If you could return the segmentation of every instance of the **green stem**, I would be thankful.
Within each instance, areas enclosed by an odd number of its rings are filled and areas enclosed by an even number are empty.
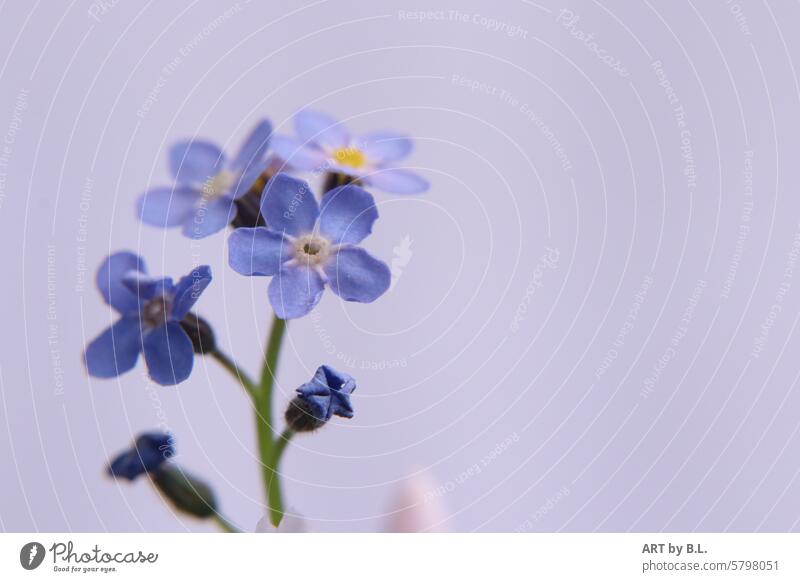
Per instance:
[[[278,508],[277,523],[273,513],[273,503],[276,498],[279,505],[281,497],[279,479],[275,473],[276,461],[275,455],[276,451],[282,451],[287,439],[280,438],[273,443],[272,415],[272,395],[277,372],[278,360],[286,327],[286,321],[274,316],[265,351],[265,357],[256,398],[256,419],[259,448],[262,466],[262,474],[266,498],[270,512],[270,518],[274,525],[278,524],[282,515],[282,509]]]
[[[213,519],[224,532],[229,533],[243,533],[234,526],[226,519],[218,513],[215,514]]]
[[[295,432],[287,428],[283,432],[276,441],[271,460],[271,482],[268,491],[269,511],[270,521],[273,526],[277,527],[282,519],[283,515],[283,505],[278,468],[283,454],[290,440]]]
[[[261,374],[259,387],[261,396],[266,397],[266,418],[267,422],[271,422],[271,394],[276,376],[278,360],[286,327],[286,321],[274,316],[265,352],[265,358]]]
[[[210,355],[216,360],[229,372],[236,378],[251,398],[256,401],[258,389],[252,379],[243,371],[239,365],[228,356],[216,348]]]

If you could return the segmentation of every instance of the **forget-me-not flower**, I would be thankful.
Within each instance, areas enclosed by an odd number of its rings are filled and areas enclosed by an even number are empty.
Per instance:
[[[266,221],[267,227],[237,228],[229,237],[229,264],[238,273],[249,276],[273,276],[267,292],[276,315],[282,319],[299,318],[310,312],[320,302],[326,283],[341,299],[366,303],[374,301],[388,289],[391,277],[388,266],[356,245],[368,236],[378,215],[373,196],[354,184],[328,190],[319,203],[307,183],[284,174],[277,174],[266,184],[261,200],[261,213]]]
[[[145,224],[164,228],[180,226],[185,237],[203,238],[221,230],[236,217],[237,211],[234,201],[244,195],[269,165],[267,153],[272,127],[266,119],[257,124],[235,156],[229,161],[218,146],[210,142],[198,139],[179,143],[173,146],[169,153],[169,168],[175,180],[175,185],[149,189],[141,195],[138,201],[138,215]]]
[[[98,271],[96,281],[99,290],[105,301],[121,315],[120,319],[89,344],[84,355],[89,375],[102,378],[115,377],[133,368],[143,351],[149,375],[157,384],[172,385],[184,381],[190,374],[193,366],[194,352],[191,340],[180,323],[212,279],[209,266],[200,266],[174,284],[170,277],[156,278],[147,276],[145,263],[140,257],[130,252],[117,252],[106,259]]]
[[[430,186],[425,179],[406,169],[393,167],[394,163],[406,157],[411,153],[413,145],[409,137],[388,131],[378,131],[355,137],[338,121],[320,112],[305,110],[296,114],[294,118],[295,137],[277,135],[272,138],[272,150],[291,167],[299,170],[336,172],[350,176],[365,185],[372,186],[390,193],[405,194],[417,194],[427,190]]]
[[[145,433],[138,436],[132,448],[119,454],[108,466],[108,473],[113,477],[126,479],[132,481],[142,474],[154,472],[160,468],[170,458],[176,453],[171,435],[164,433],[153,433]]]

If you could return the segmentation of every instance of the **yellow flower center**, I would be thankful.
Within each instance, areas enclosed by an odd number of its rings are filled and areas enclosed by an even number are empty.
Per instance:
[[[333,156],[338,164],[356,169],[363,168],[366,164],[366,158],[363,152],[353,147],[337,148],[333,153]]]

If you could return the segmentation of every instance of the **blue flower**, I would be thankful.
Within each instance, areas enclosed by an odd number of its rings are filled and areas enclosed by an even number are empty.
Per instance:
[[[127,479],[131,481],[143,474],[155,471],[161,467],[165,461],[172,457],[175,453],[173,441],[171,435],[164,433],[145,433],[138,436],[132,448],[119,454],[108,466],[108,473],[113,477]]]
[[[147,276],[144,261],[134,253],[118,252],[108,257],[98,271],[96,281],[99,290],[105,301],[120,314],[121,318],[87,346],[84,358],[90,376],[105,378],[115,377],[133,368],[143,350],[150,377],[159,385],[172,385],[181,382],[189,376],[193,365],[194,353],[191,340],[179,322],[189,311],[212,279],[209,266],[200,266],[174,284],[171,278],[153,278]]]
[[[307,314],[318,304],[327,283],[335,294],[347,301],[372,302],[389,289],[390,273],[388,266],[356,245],[368,236],[378,215],[373,197],[360,187],[349,185],[332,189],[323,196],[320,206],[307,183],[284,174],[278,174],[267,183],[262,195],[260,210],[268,226],[236,229],[229,237],[229,264],[238,273],[249,276],[273,276],[267,293],[276,315],[283,319],[297,318]]]
[[[318,420],[327,421],[334,415],[346,418],[353,418],[353,410],[349,395],[356,389],[356,382],[351,376],[337,371],[329,366],[323,365],[318,368],[312,380],[297,389],[298,398],[305,402],[311,414]]]
[[[266,120],[262,120],[249,135],[235,157],[228,162],[225,155],[218,146],[207,141],[197,140],[178,143],[171,148],[169,155],[169,166],[176,183],[172,186],[152,188],[143,193],[138,200],[138,213],[141,221],[148,225],[164,228],[181,226],[183,235],[196,239],[208,236],[222,229],[236,217],[236,208],[234,200],[244,195],[268,166],[267,148],[272,130],[271,124]]]
[[[372,132],[355,138],[337,121],[322,113],[306,110],[298,113],[294,118],[294,125],[297,137],[273,136],[272,150],[290,166],[300,170],[337,172],[356,178],[362,183],[391,193],[404,194],[417,194],[427,190],[430,186],[425,179],[408,170],[392,167],[393,163],[405,158],[411,153],[413,145],[408,137],[389,131]]]

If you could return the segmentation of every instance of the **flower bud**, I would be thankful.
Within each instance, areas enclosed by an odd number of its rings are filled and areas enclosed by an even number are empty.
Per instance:
[[[166,464],[163,468],[151,475],[155,486],[174,508],[181,512],[200,518],[206,518],[213,517],[217,510],[217,502],[213,491],[207,484],[188,474],[177,466]]]
[[[324,193],[337,187],[347,185],[353,183],[358,185],[358,180],[353,177],[346,174],[335,172],[328,172],[325,176],[322,191]]]
[[[160,470],[175,453],[174,443],[171,434],[157,432],[139,434],[132,447],[118,454],[107,467],[108,474],[115,478],[132,481],[145,473],[154,473]]]
[[[295,397],[288,405],[285,415],[286,426],[294,432],[308,432],[316,430],[323,426],[327,422],[323,419],[320,419],[313,415],[311,406],[307,401],[299,397]]]
[[[236,216],[230,225],[234,228],[252,228],[260,226],[265,226],[265,222],[260,212],[261,190],[251,189],[243,196],[235,200],[237,212]]]
[[[215,335],[210,324],[204,319],[189,311],[180,322],[182,328],[190,338],[195,353],[200,354],[207,354],[213,352],[216,348]]]
[[[267,168],[250,187],[245,194],[235,200],[237,214],[231,223],[232,228],[252,228],[260,226],[267,226],[264,218],[260,213],[261,198],[264,188],[273,175],[279,171],[283,164],[274,159]]]
[[[356,382],[350,375],[339,372],[326,364],[318,368],[310,382],[305,383],[297,389],[297,396],[290,402],[285,415],[287,427],[295,432],[307,432],[315,430],[322,426],[334,415],[346,418],[353,418],[353,409],[350,399],[350,394],[356,389]]]

